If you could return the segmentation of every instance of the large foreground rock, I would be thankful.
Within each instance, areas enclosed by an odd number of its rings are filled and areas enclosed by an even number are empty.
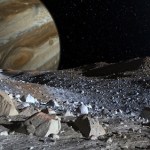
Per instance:
[[[4,115],[5,116],[13,116],[18,115],[18,111],[16,109],[14,104],[12,100],[8,95],[9,94],[4,93],[6,92],[0,91],[0,116]]]
[[[30,107],[23,108],[19,114],[20,115],[24,116],[29,117],[38,112],[38,110],[37,110],[32,106],[28,106]]]
[[[75,125],[79,130],[84,137],[88,138],[92,136],[97,137],[102,136],[100,135],[105,135],[106,133],[102,126],[100,125],[98,119],[92,118],[86,115],[82,115],[78,117],[75,121]]]
[[[28,134],[32,133],[33,134],[36,136],[44,137],[48,137],[51,134],[58,134],[61,128],[61,124],[60,119],[59,117],[55,115],[51,115],[43,113],[44,112],[40,112],[35,114],[34,115],[27,119],[24,123],[24,125]]]

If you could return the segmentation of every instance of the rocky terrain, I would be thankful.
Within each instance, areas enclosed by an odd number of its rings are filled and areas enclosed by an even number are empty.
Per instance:
[[[14,150],[37,149],[35,150],[61,149],[65,149],[69,150],[74,149],[87,149],[91,150],[100,149],[106,150],[135,149],[150,149],[150,125],[149,121],[150,117],[150,63],[150,57],[133,59],[126,62],[122,62],[115,64],[109,64],[103,62],[72,69],[55,71],[25,71],[1,70],[0,77],[0,98],[1,102],[0,107],[0,149]]]

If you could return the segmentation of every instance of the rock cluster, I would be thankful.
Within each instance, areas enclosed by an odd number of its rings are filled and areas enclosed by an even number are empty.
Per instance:
[[[51,134],[58,134],[61,128],[60,118],[58,116],[54,115],[49,115],[42,112],[38,112],[40,113],[37,113],[33,115],[24,122],[24,125],[28,134],[32,133],[33,135],[43,137],[47,137]]]
[[[65,119],[63,118],[71,117],[66,123],[69,122],[71,118],[76,118],[73,122],[72,126],[74,129],[74,127],[78,129],[82,135],[82,136],[86,138],[97,139],[99,136],[107,134],[106,133],[104,129],[100,124],[98,120],[88,115],[88,108],[83,102],[76,105],[78,111],[79,108],[79,112],[75,114],[74,113],[68,110],[58,116],[58,110],[60,109],[60,105],[54,100],[50,100],[49,102],[41,104],[37,99],[30,95],[31,94],[22,97],[19,95],[13,96],[12,94],[8,94],[2,91],[0,93],[0,109],[0,116],[4,116],[5,115],[6,117],[13,116],[20,116],[24,117],[24,120],[19,122],[11,122],[11,119],[10,122],[11,125],[14,126],[13,130],[17,132],[35,136],[40,137],[51,137],[55,138],[60,133],[61,129],[61,118]],[[16,102],[16,106],[15,106],[13,102]],[[12,130],[13,129],[11,127],[10,130]],[[43,110],[43,106],[44,104],[44,108]],[[57,112],[54,111],[56,110]]]
[[[108,76],[95,78],[83,77],[78,71],[70,70],[65,70],[53,72],[46,71],[42,72],[34,71],[33,72],[13,71],[7,72],[3,70],[0,70],[0,89],[4,91],[11,101],[9,104],[13,102],[15,110],[19,113],[10,117],[8,106],[6,111],[2,105],[3,111],[1,109],[0,124],[0,149],[35,149],[39,150],[44,149],[71,149],[75,147],[75,149],[101,149],[105,150],[112,149],[150,149],[149,138],[149,127],[150,125],[149,120],[150,116],[149,115],[150,95],[149,74],[143,77],[143,70],[140,75],[137,71],[133,72],[125,72],[125,78],[122,74],[118,74],[122,77],[112,75],[112,79]],[[101,73],[100,69],[96,69]],[[148,70],[144,72],[148,74]],[[134,76],[135,73],[139,76]],[[127,67],[131,67],[128,64]]]

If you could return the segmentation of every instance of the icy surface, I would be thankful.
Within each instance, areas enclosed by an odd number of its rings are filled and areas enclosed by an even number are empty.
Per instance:
[[[38,100],[29,94],[30,95],[27,95],[26,99],[26,103],[31,103],[36,104],[34,103],[39,103]]]

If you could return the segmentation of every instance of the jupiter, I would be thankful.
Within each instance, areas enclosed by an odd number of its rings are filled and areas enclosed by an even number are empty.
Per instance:
[[[56,26],[52,17],[48,11],[42,3],[38,0],[0,0],[0,69],[27,70],[53,70],[58,68],[60,56],[60,44],[59,37]]]

